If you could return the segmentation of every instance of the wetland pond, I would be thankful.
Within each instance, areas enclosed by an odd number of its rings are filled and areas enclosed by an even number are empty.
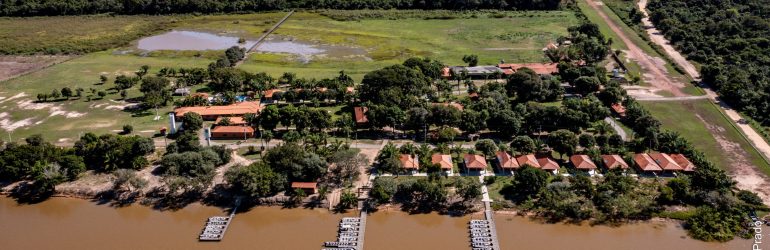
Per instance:
[[[202,50],[224,50],[234,46],[239,46],[245,48],[249,48],[257,42],[248,40],[241,44],[238,43],[239,37],[228,36],[196,31],[191,31],[175,30],[162,34],[143,38],[138,41],[137,48],[145,51],[172,50],[180,51],[185,50],[191,50],[195,51]]]
[[[198,242],[197,237],[207,217],[226,214],[221,209],[195,203],[175,211],[160,211],[140,205],[113,207],[85,200],[65,198],[53,198],[38,204],[29,205],[17,204],[13,199],[0,196],[0,224],[4,230],[0,237],[3,249],[213,249],[320,249],[323,241],[333,241],[336,236],[337,225],[342,217],[356,215],[355,213],[339,214],[331,213],[324,209],[283,209],[279,207],[257,207],[237,214],[222,242]],[[715,250],[728,249],[751,249],[751,241],[738,239],[725,243],[707,243],[687,238],[685,231],[675,222],[654,222],[630,224],[617,227],[580,225],[546,224],[515,216],[495,215],[502,249],[588,249],[592,250],[613,249],[670,249],[674,250],[695,249]],[[468,249],[467,223],[471,219],[479,219],[482,215],[472,215],[455,217],[433,213],[412,215],[399,211],[382,210],[371,214],[367,222],[365,245],[366,250],[395,249]]]

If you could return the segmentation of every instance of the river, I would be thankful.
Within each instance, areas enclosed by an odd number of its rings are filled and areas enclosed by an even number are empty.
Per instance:
[[[224,240],[217,243],[196,241],[206,217],[225,214],[220,208],[193,204],[179,210],[163,212],[137,205],[118,208],[78,199],[56,198],[34,205],[19,205],[12,199],[0,196],[0,249],[20,249],[320,249],[321,242],[335,240],[337,224],[341,218],[353,214],[334,214],[321,209],[283,209],[279,207],[257,207],[246,212],[237,214]],[[666,222],[641,223],[616,227],[599,226],[549,225],[514,216],[497,215],[496,219],[501,246],[505,249],[589,249],[593,250],[610,249],[674,249],[678,250],[695,249],[751,249],[750,240],[736,240],[726,243],[706,243],[687,238],[684,231],[674,223]],[[480,218],[480,215],[455,217],[433,214],[410,215],[397,211],[380,211],[371,215],[367,222],[365,245],[367,250],[402,249],[468,249],[466,223],[472,218]]]

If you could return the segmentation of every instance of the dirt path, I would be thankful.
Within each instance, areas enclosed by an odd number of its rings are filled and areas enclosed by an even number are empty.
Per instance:
[[[246,166],[251,164],[251,161],[237,154],[237,151],[232,151],[232,160],[228,163],[223,166],[216,169],[214,177],[212,183],[211,188],[224,183],[224,175],[231,167],[236,166]]]
[[[645,16],[642,20],[652,41],[663,48],[670,58],[681,67],[694,79],[700,79],[699,73],[693,64],[686,60],[670,43],[654,26],[649,19],[647,9],[646,11],[647,0],[640,0],[638,7]],[[770,159],[770,144],[749,125],[737,122],[742,119],[739,113],[720,100],[717,94],[709,88],[703,88],[707,93],[708,98],[719,104],[723,111],[741,131],[747,138],[750,142],[766,159]],[[755,191],[759,190],[765,192],[770,192],[768,189],[770,181],[767,180],[768,177],[762,173],[755,167],[744,168],[738,167],[732,171],[739,187]],[[766,193],[760,193],[762,197],[766,204],[770,204],[770,194]]]
[[[646,82],[659,89],[667,91],[671,93],[675,96],[689,96],[681,91],[685,84],[675,80],[668,75],[665,66],[665,62],[663,59],[654,57],[647,55],[644,51],[631,41],[618,25],[611,20],[604,11],[601,6],[601,3],[598,3],[592,0],[586,0],[587,4],[596,11],[599,16],[605,21],[613,32],[616,33],[621,40],[615,42],[623,42],[628,48],[626,55],[628,58],[638,63],[644,73],[643,76]]]
[[[71,58],[70,56],[0,56],[0,82],[18,77],[50,66],[59,63],[63,62]]]

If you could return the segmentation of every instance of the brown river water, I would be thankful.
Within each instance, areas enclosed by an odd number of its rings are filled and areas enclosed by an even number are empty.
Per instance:
[[[194,204],[177,211],[159,211],[139,205],[117,208],[77,199],[55,198],[36,205],[19,205],[10,198],[0,197],[0,249],[224,249],[321,249],[321,242],[334,240],[339,219],[354,214],[334,214],[321,209],[283,209],[279,207],[257,207],[246,212],[237,214],[223,241],[216,243],[200,243],[197,238],[206,217],[225,214],[220,208]],[[524,218],[506,215],[495,215],[502,249],[589,249],[593,250],[610,249],[673,249],[678,250],[701,249],[751,249],[751,242],[746,240],[736,240],[726,243],[706,243],[687,238],[685,233],[677,224],[669,222],[638,223],[619,227],[561,225],[544,224]],[[434,214],[411,215],[397,211],[380,211],[371,215],[367,221],[365,244],[367,250],[394,249],[469,249],[466,224],[471,218],[480,218],[479,215],[456,217]]]

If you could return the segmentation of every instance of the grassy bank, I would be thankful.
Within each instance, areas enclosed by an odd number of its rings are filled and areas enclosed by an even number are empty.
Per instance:
[[[0,54],[25,54],[44,53],[48,54],[69,53],[79,54],[103,50],[125,45],[134,40],[160,31],[172,24],[175,18],[166,16],[113,16],[101,15],[99,16],[71,16],[49,17],[9,18],[0,18]]]
[[[649,102],[639,102],[663,123],[663,128],[680,132],[684,138],[692,142],[695,147],[705,153],[708,159],[724,169],[729,169],[731,165],[741,161],[743,159],[734,159],[733,154],[740,154],[748,163],[759,167],[765,174],[770,174],[770,166],[763,160],[761,156],[738,131],[731,124],[709,100],[697,100],[693,101]]]

